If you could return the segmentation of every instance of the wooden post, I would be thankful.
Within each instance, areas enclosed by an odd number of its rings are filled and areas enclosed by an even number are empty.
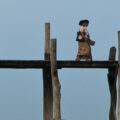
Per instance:
[[[44,59],[46,60],[50,60],[50,23],[45,23],[45,54]]]
[[[43,103],[44,101],[43,106],[43,110],[44,108],[43,113],[43,120],[51,120],[53,116],[53,90],[52,86],[51,73],[51,68],[49,67],[47,67],[43,69],[43,100],[44,98]],[[46,23],[45,26],[45,48],[44,59],[50,61],[50,23]]]
[[[61,87],[58,77],[57,67],[56,56],[56,39],[52,39],[51,42],[51,72],[52,78],[53,92],[53,96],[54,106],[53,104],[54,108],[54,119],[57,120],[61,120],[61,116],[60,103],[61,96],[60,91]]]
[[[116,48],[115,47],[111,47],[110,49],[109,56],[109,61],[115,61],[116,55]]]
[[[119,63],[118,72],[118,120],[120,120],[120,31],[118,31],[118,65]]]
[[[113,68],[109,68],[108,71],[108,79],[110,94],[111,101],[109,115],[109,120],[116,120],[116,110],[117,96],[116,86],[117,74],[118,68],[116,67],[111,67]],[[116,49],[117,48],[114,47],[110,48],[109,61],[115,61]]]

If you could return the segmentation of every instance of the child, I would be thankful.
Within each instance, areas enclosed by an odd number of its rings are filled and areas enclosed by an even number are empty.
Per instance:
[[[78,53],[76,59],[76,61],[78,61],[82,58],[86,60],[84,61],[92,61],[91,49],[90,45],[94,45],[95,43],[95,41],[92,41],[90,38],[88,30],[87,32],[87,27],[89,23],[89,21],[87,20],[82,20],[79,22],[80,28],[80,29],[78,33],[77,34],[77,39],[76,39],[78,42]]]

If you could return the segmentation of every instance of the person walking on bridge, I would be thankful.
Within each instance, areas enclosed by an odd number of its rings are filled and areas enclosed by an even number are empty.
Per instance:
[[[87,27],[89,23],[89,21],[87,20],[82,20],[79,22],[80,28],[78,32],[77,31],[77,36],[76,41],[78,41],[78,52],[77,56],[75,60],[78,61],[82,59],[82,58],[86,60],[84,61],[92,61],[91,46],[92,45],[96,44],[95,43],[95,41],[92,41],[90,38],[89,31],[88,33]]]

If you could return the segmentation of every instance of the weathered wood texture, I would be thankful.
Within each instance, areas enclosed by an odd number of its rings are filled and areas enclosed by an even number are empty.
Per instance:
[[[50,60],[50,23],[45,23],[45,51],[44,49],[45,53],[44,58],[46,60]]]
[[[116,120],[116,111],[117,97],[116,83],[117,77],[118,67],[111,67],[113,68],[109,68],[108,71],[108,79],[110,94],[110,101],[111,99],[110,107],[109,116],[109,120]],[[116,49],[117,48],[113,47],[110,49],[109,60],[110,61],[115,61]]]
[[[43,106],[44,110],[43,111],[43,116],[44,118],[42,119],[47,120],[51,120],[53,116],[53,90],[52,85],[51,74],[51,70],[50,66],[46,67],[48,66],[44,67],[43,72],[43,103],[44,101]],[[48,61],[50,61],[50,23],[46,23],[45,26],[45,48],[44,59]]]
[[[51,42],[51,68],[52,78],[53,92],[53,96],[54,106],[53,104],[54,108],[54,119],[57,120],[61,120],[61,116],[60,103],[61,96],[60,91],[61,87],[58,77],[57,67],[56,56],[56,39],[52,39]]]
[[[90,62],[82,61],[75,62],[77,61],[57,61],[57,67],[60,68],[106,68],[113,67],[118,65],[118,64],[117,60],[116,62],[110,61],[94,61]]]
[[[108,68],[118,66],[118,61],[94,61],[90,62],[80,61],[78,62],[70,60],[69,61],[67,60],[61,60],[59,61],[58,59],[57,64],[57,69],[64,68]],[[0,68],[8,68],[23,69],[40,69],[48,67],[50,67],[50,61],[46,60],[0,60]],[[49,58],[50,57],[48,53],[47,58]]]
[[[120,31],[118,31],[118,62],[119,66],[118,71],[118,120],[120,120]]]

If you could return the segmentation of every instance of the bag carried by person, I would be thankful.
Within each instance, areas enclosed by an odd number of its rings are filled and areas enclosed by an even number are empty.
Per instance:
[[[95,41],[90,40],[89,44],[93,46],[95,45]]]

